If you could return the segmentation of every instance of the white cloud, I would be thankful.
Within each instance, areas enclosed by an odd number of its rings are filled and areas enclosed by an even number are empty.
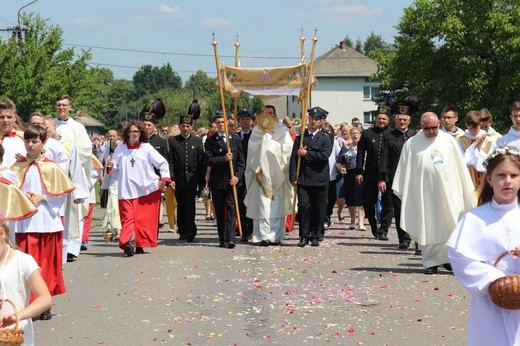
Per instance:
[[[201,27],[209,28],[230,29],[234,27],[233,23],[223,18],[215,17],[214,18],[210,18],[203,21],[200,24]]]
[[[383,9],[379,7],[370,7],[362,5],[338,5],[340,6],[335,6],[322,9],[321,12],[323,14],[336,16],[347,15],[369,15],[367,16],[375,15],[379,15],[383,13]]]
[[[91,17],[87,18],[75,18],[70,21],[73,25],[80,27],[99,27],[101,26],[103,22],[98,18],[94,17]]]
[[[176,15],[181,14],[181,9],[178,7],[173,7],[166,5],[160,5],[160,12],[168,14]]]

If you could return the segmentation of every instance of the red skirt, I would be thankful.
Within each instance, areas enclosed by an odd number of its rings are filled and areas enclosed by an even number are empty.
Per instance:
[[[119,209],[122,228],[119,240],[119,247],[124,248],[125,244],[134,238],[136,247],[157,247],[158,229],[159,211],[161,199],[161,191],[157,190],[151,194],[133,199],[123,200],[119,199]]]
[[[66,292],[62,271],[62,254],[63,232],[44,233],[16,233],[16,242],[22,251],[32,256],[40,267],[42,276],[47,285],[52,296],[62,294]]]

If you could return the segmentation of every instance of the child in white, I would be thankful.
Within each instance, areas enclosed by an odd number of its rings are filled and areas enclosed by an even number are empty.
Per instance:
[[[24,331],[24,345],[34,345],[33,327],[31,318],[38,316],[52,305],[52,300],[48,289],[41,275],[39,267],[33,257],[20,251],[10,242],[9,229],[5,222],[0,221],[0,293],[1,299],[8,299],[13,302],[18,311],[19,325]],[[4,301],[0,303],[0,328],[9,327],[16,323],[16,316],[11,305]],[[30,304],[30,296],[31,291],[35,294],[35,298]]]
[[[510,310],[499,307],[491,301],[488,291],[489,284],[498,278],[508,275],[516,275],[520,273],[520,259],[515,257],[520,255],[520,210],[518,198],[520,187],[520,151],[513,148],[496,148],[486,160],[487,171],[477,207],[466,214],[460,221],[446,244],[448,248],[448,255],[456,278],[471,294],[471,301],[468,331],[468,345],[520,345],[520,310]],[[510,251],[511,255],[504,257],[495,268],[493,263],[504,251]]]

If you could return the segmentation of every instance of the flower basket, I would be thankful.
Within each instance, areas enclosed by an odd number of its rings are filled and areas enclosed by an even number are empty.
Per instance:
[[[494,304],[502,308],[512,310],[516,310],[520,309],[520,275],[511,275],[503,277],[497,279],[490,284],[488,290],[490,297]],[[502,258],[510,253],[508,250],[499,256],[495,261],[494,266],[497,267],[498,263]]]
[[[8,299],[4,299],[3,301],[8,302],[13,308],[16,318],[16,322],[14,326],[15,327],[0,328],[0,346],[15,346],[22,345],[24,341],[24,330],[19,328],[18,312],[15,305],[12,301]]]

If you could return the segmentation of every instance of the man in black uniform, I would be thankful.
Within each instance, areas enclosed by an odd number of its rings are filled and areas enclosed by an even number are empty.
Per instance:
[[[399,240],[399,249],[407,249],[411,241],[410,237],[400,226],[401,200],[392,191],[392,184],[400,157],[403,145],[411,136],[415,135],[416,131],[409,128],[410,120],[410,106],[402,104],[397,107],[397,113],[394,118],[396,128],[392,130],[385,132],[383,136],[383,146],[379,168],[379,179],[378,188],[382,194],[391,193],[391,199],[396,226]]]
[[[179,125],[180,129],[180,134],[174,137],[168,138],[170,172],[172,179],[171,187],[175,190],[175,195],[177,203],[177,222],[179,234],[179,239],[192,243],[198,231],[195,223],[196,203],[197,188],[203,189],[205,185],[205,177],[206,169],[202,139],[199,137],[191,135],[193,123],[193,117],[189,115],[185,115],[180,117]]]
[[[145,131],[148,138],[149,143],[168,161],[168,147],[167,140],[161,137],[157,133],[157,129],[156,125],[161,118],[164,117],[166,111],[165,106],[161,99],[159,98],[152,102],[151,108],[145,108],[141,111],[140,116],[140,120],[144,122],[145,127]],[[158,229],[164,225],[161,221],[163,212],[162,203],[161,204],[158,223]],[[159,170],[155,169],[156,174],[160,176]]]
[[[207,164],[210,168],[210,172],[208,184],[210,188],[216,216],[219,239],[219,247],[234,248],[236,235],[236,210],[232,188],[232,186],[238,186],[244,175],[245,163],[241,138],[234,133],[230,132],[227,139],[225,135],[225,126],[222,111],[214,117],[214,122],[217,126],[217,132],[213,135],[207,138],[204,146],[205,150]],[[232,179],[229,160],[233,163],[234,176]],[[227,144],[229,140],[230,152],[227,151]]]
[[[246,217],[246,207],[244,204],[244,200],[246,193],[246,187],[245,180],[242,180],[239,185],[237,190],[239,206],[239,214],[242,230],[241,242],[248,242],[252,235],[253,229],[253,220]],[[245,164],[247,164],[247,156],[249,139],[251,135],[252,127],[254,119],[254,115],[246,109],[244,109],[238,113],[240,129],[236,134],[241,137]]]
[[[381,207],[382,205],[380,225],[378,230],[376,215],[376,205],[378,196],[379,166],[383,148],[383,135],[388,131],[388,125],[391,113],[390,107],[382,105],[378,107],[378,113],[375,126],[363,131],[361,138],[358,144],[358,151],[356,161],[356,180],[358,184],[363,184],[363,196],[364,200],[363,205],[365,213],[370,225],[373,236],[381,240],[388,240],[388,229],[391,225],[392,216],[391,197],[391,189],[381,194]]]
[[[314,107],[308,110],[308,126],[304,133],[299,135],[295,140],[290,160],[289,173],[290,180],[294,186],[298,185],[298,201],[299,233],[300,239],[298,246],[303,247],[310,242],[312,246],[319,246],[319,240],[325,217],[327,198],[327,186],[330,180],[329,163],[329,157],[332,151],[332,142],[331,134],[320,129],[325,121],[328,112],[320,107]],[[303,148],[299,149],[302,134],[304,137],[303,144]],[[297,167],[298,157],[300,160],[300,168],[297,176]]]

